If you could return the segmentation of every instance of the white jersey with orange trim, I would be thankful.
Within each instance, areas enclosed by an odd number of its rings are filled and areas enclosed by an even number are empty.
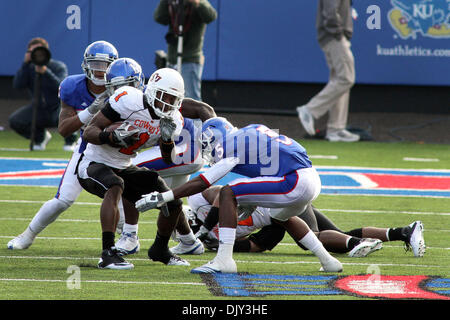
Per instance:
[[[107,144],[97,145],[89,144],[84,152],[85,159],[101,163],[114,168],[123,169],[130,166],[132,163],[131,159],[136,156],[137,151],[157,145],[160,137],[159,119],[153,119],[150,114],[149,110],[145,107],[143,99],[143,92],[136,88],[128,86],[124,86],[117,89],[109,99],[110,106],[120,117],[120,121],[125,121],[140,129],[139,137],[139,141],[127,148],[123,148],[113,147]],[[173,117],[176,124],[175,137],[179,136],[183,127],[183,118],[180,112],[176,111]]]
[[[257,207],[255,211],[246,219],[238,222],[236,230],[236,239],[242,238],[247,236],[256,231],[268,225],[272,224],[270,214],[270,208]],[[200,193],[187,197],[188,204],[195,213],[197,217],[200,221],[204,222],[212,206],[203,196],[202,193]],[[209,234],[216,239],[218,239],[218,225],[216,225],[210,232]]]

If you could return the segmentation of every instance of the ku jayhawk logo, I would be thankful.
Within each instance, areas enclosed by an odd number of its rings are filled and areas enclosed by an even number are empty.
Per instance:
[[[450,0],[390,0],[393,7],[388,13],[388,19],[391,25],[401,38],[406,39],[411,38],[416,39],[418,33],[425,37],[438,38],[450,38]]]

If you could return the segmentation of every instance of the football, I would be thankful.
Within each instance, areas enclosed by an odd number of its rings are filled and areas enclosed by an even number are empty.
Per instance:
[[[104,129],[104,130],[108,132],[112,132],[113,131],[119,127],[124,123],[130,124],[129,123],[120,121],[119,122],[115,122],[110,125]],[[128,126],[127,130],[130,131],[137,129],[137,128],[133,126],[131,124]]]
[[[135,139],[138,139],[139,132],[137,127],[134,126],[127,122],[118,121],[120,122],[115,122],[110,125],[104,129],[104,131],[109,132],[111,132],[115,130],[124,124],[127,124],[126,130],[129,132],[131,131],[135,131],[133,135],[132,133],[131,136],[135,137]],[[120,148],[120,146],[115,144],[116,143],[109,143],[111,146]],[[125,135],[122,133],[122,137],[125,138],[128,135],[123,136]]]

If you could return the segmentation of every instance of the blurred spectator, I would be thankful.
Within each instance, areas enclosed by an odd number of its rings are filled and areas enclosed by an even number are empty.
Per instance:
[[[353,31],[351,0],[319,0],[316,21],[317,35],[319,44],[325,55],[326,61],[330,71],[328,84],[305,105],[297,107],[298,116],[304,128],[309,135],[315,135],[314,120],[319,118],[328,112],[328,119],[325,139],[331,141],[337,141],[354,142],[360,139],[359,135],[353,134],[346,129],[348,114],[350,90],[354,83],[355,79],[354,57],[350,48],[351,44],[350,41]]]
[[[41,75],[40,80],[40,94],[37,101],[36,124],[34,136],[33,150],[45,150],[46,146],[51,138],[51,135],[47,128],[57,127],[60,108],[60,103],[58,95],[58,90],[60,83],[68,74],[67,66],[63,62],[51,59],[45,65],[37,65],[32,62],[31,52],[36,48],[41,47],[49,48],[48,42],[44,38],[36,37],[29,41],[22,65],[14,77],[13,82],[13,87],[19,89],[28,89],[32,96],[34,96],[35,86],[35,79],[38,72]],[[9,118],[9,126],[20,135],[27,139],[31,139],[32,133],[33,100],[27,105],[23,106],[11,114]],[[65,138],[64,150],[70,151],[77,138],[76,134]]]
[[[185,83],[185,97],[191,98],[197,100],[201,100],[201,80],[204,64],[204,57],[203,50],[204,36],[206,29],[206,25],[214,21],[217,17],[217,12],[207,0],[161,0],[154,13],[154,17],[155,21],[163,25],[169,25],[168,32],[165,37],[168,47],[167,67],[177,69],[178,39],[182,36],[183,45],[182,48],[182,60],[181,73]],[[180,34],[178,26],[183,26],[181,35]],[[183,10],[177,10],[183,6]]]

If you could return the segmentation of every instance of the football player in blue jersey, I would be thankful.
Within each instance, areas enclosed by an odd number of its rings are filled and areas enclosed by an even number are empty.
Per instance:
[[[235,172],[246,177],[238,179],[221,188],[219,199],[219,235],[220,243],[216,257],[208,263],[200,267],[192,269],[191,273],[212,273],[223,272],[234,273],[238,271],[232,256],[237,224],[237,205],[250,207],[258,206],[271,208],[270,216],[277,222],[283,225],[288,232],[295,240],[315,254],[319,259],[324,272],[342,272],[342,264],[328,253],[316,236],[302,219],[297,217],[299,212],[303,212],[320,193],[321,186],[320,177],[312,165],[305,150],[299,143],[260,124],[254,124],[238,129],[224,118],[216,117],[204,122],[202,128],[202,146],[203,158],[212,165],[208,170],[190,181],[176,188],[162,193],[152,192],[136,202],[136,208],[141,212],[162,206],[167,202],[201,192],[230,172]]]
[[[404,241],[406,250],[411,250],[416,257],[422,257],[426,250],[423,232],[423,225],[421,221],[415,221],[406,226],[400,227],[383,228],[366,226],[345,232],[340,229],[323,213],[312,205],[308,205],[307,209],[299,216],[319,238],[327,250],[334,253],[347,253],[351,257],[364,257],[382,248],[382,242],[393,241]],[[270,208],[255,207],[249,219],[239,221],[237,226],[236,239],[233,250],[237,252],[262,252],[266,250],[272,250],[284,238],[285,229],[270,218]],[[216,235],[219,216],[214,214],[216,210],[213,205],[220,191],[221,186],[215,185],[200,193],[188,197],[187,201],[191,210],[189,214],[189,222],[195,225],[192,228],[198,238],[202,240],[207,248],[216,251],[219,244]]]
[[[111,43],[104,41],[96,41],[86,47],[82,64],[84,73],[70,76],[64,79],[59,88],[59,94],[61,102],[61,109],[59,119],[58,131],[64,137],[68,136],[77,131],[81,130],[79,139],[69,162],[62,177],[55,197],[45,203],[36,214],[24,232],[7,243],[7,248],[12,249],[27,249],[33,242],[37,235],[41,232],[50,224],[57,219],[59,215],[70,207],[78,197],[82,190],[75,173],[75,168],[81,154],[86,146],[86,142],[82,138],[83,129],[96,112],[104,106],[107,96],[104,76],[109,64],[118,58],[118,51]]]

